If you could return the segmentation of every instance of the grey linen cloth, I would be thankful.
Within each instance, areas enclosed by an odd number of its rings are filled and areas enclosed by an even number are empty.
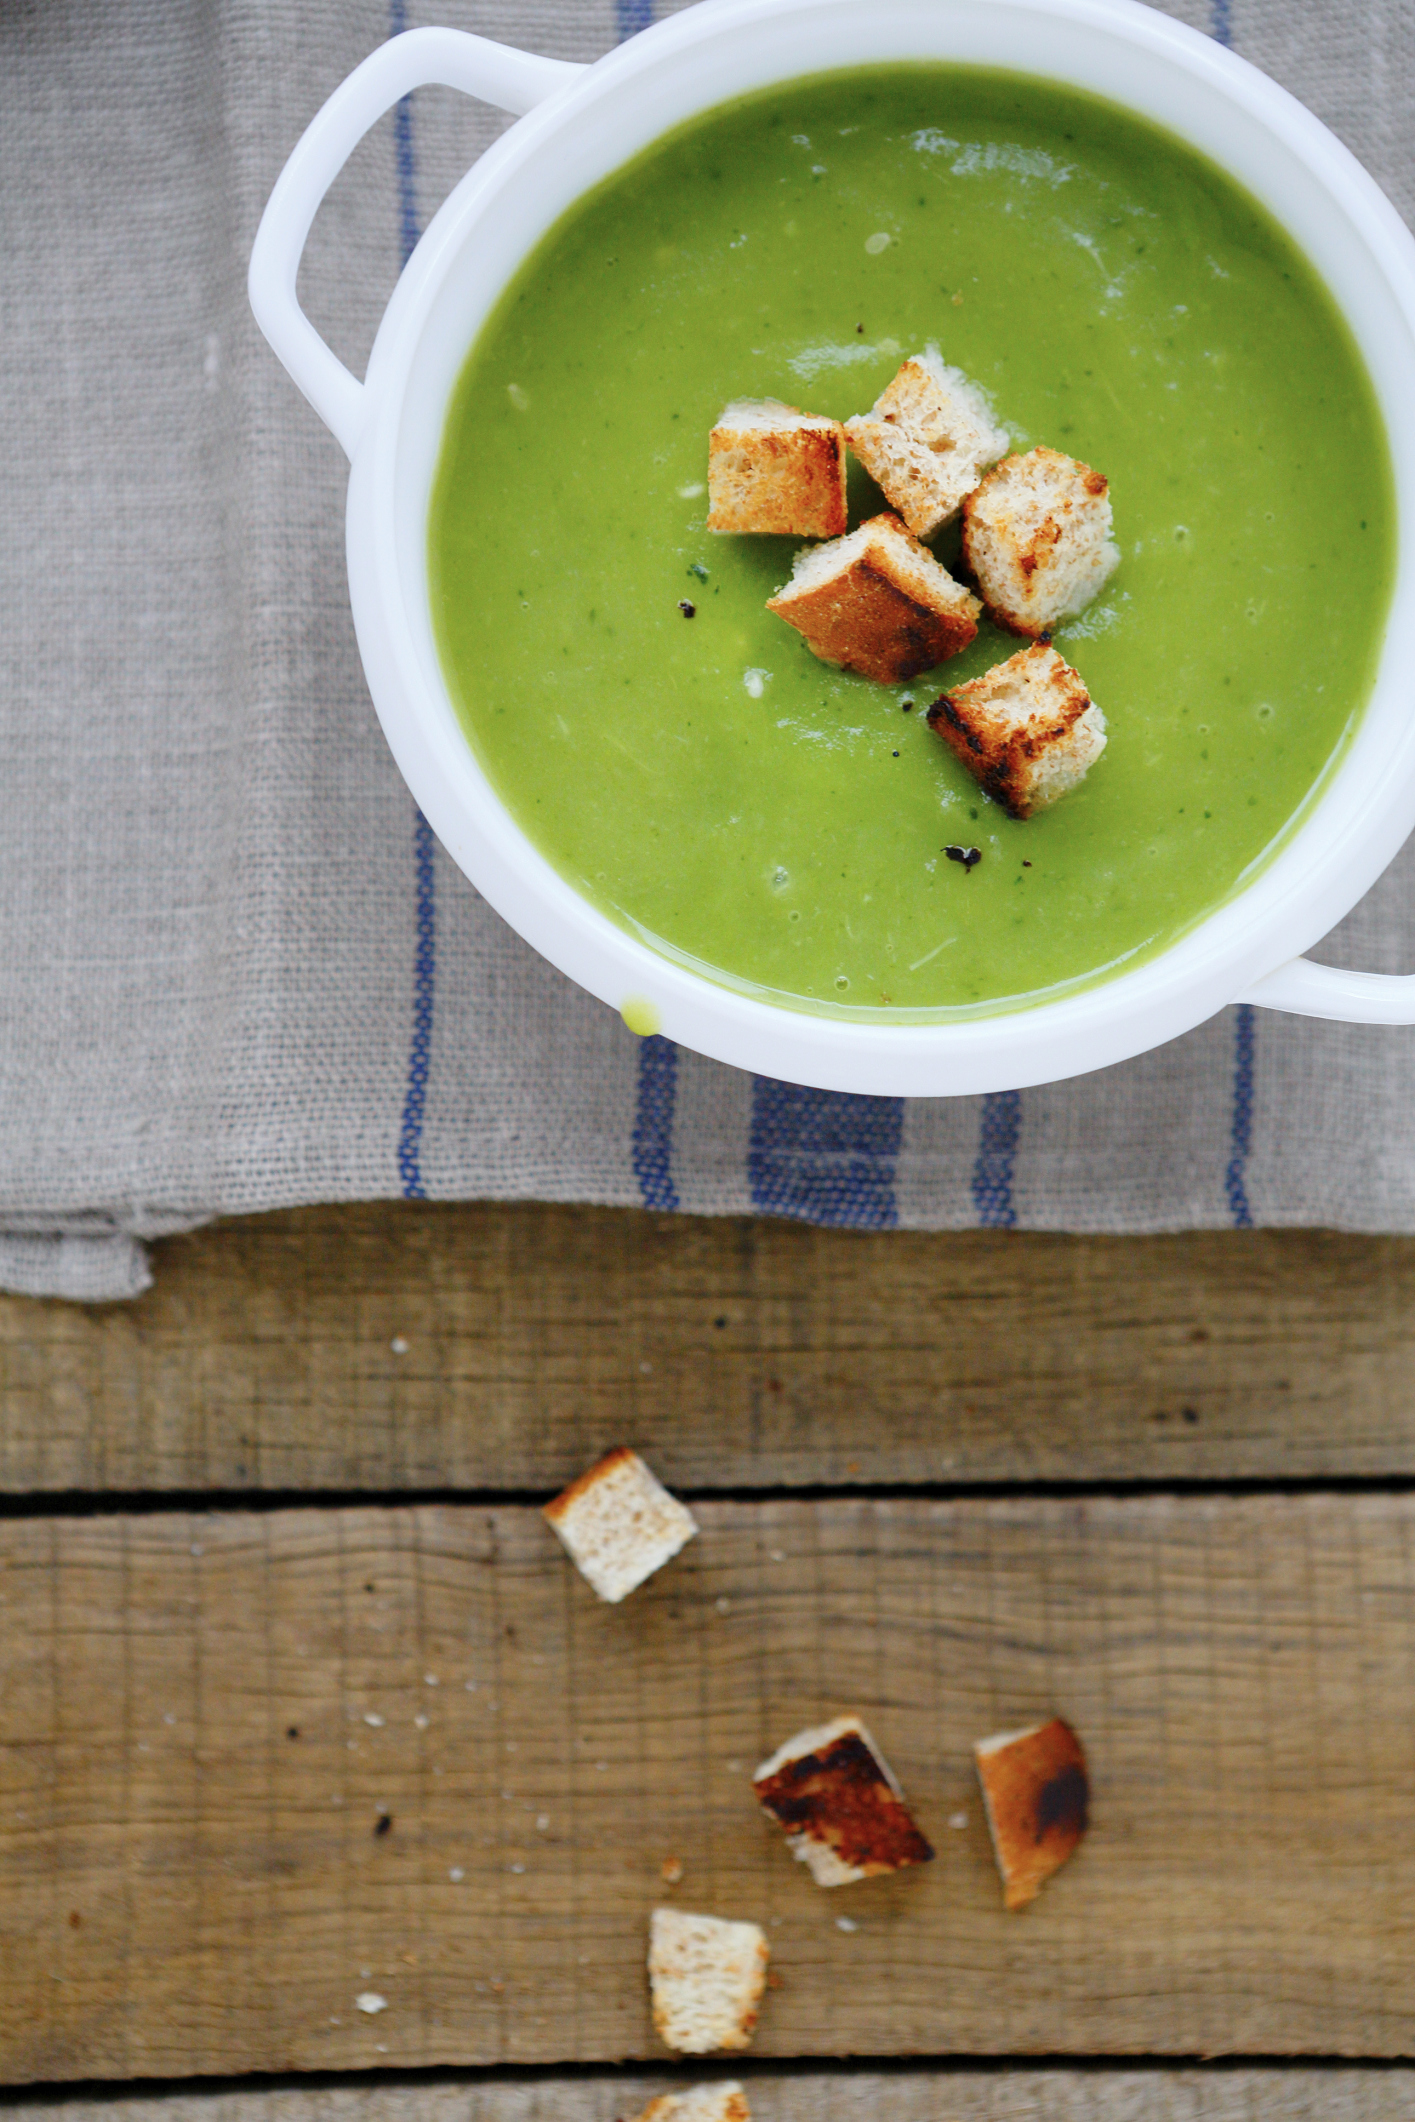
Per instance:
[[[850,1100],[796,1092],[632,1035],[511,935],[425,833],[379,733],[359,668],[344,579],[342,454],[257,336],[243,290],[251,239],[270,185],[307,119],[350,69],[393,29],[435,19],[559,57],[588,60],[650,19],[646,0],[458,0],[418,13],[393,0],[34,1],[0,10],[4,508],[0,521],[0,1286],[92,1300],[134,1295],[149,1276],[142,1241],[213,1216],[303,1202],[397,1195],[558,1198],[715,1212],[755,1210],[873,1226],[995,1224],[1111,1231],[1260,1223],[1415,1229],[1415,1032],[1331,1027],[1244,1010],[1123,1068],[1036,1092],[954,1101]],[[319,215],[301,283],[312,316],[343,358],[361,367],[409,235],[506,120],[445,91],[423,91],[365,141]],[[1354,148],[1408,218],[1415,207],[1415,0],[1333,10],[1318,0],[1187,0],[1173,11],[1229,42],[1296,92]],[[1415,857],[1405,856],[1322,951],[1331,961],[1390,972],[1415,967]]]

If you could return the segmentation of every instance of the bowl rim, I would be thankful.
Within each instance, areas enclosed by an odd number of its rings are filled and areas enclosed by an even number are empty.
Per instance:
[[[1133,0],[984,0],[969,7],[923,0],[703,0],[607,54],[519,121],[469,170],[431,221],[387,308],[367,369],[370,414],[352,458],[346,537],[355,624],[375,705],[398,764],[430,824],[482,895],[552,964],[615,1008],[643,1001],[668,1037],[738,1067],[835,1090],[930,1096],[1018,1088],[1118,1063],[1193,1028],[1327,934],[1381,874],[1415,823],[1415,715],[1401,711],[1397,673],[1415,657],[1415,550],[1404,526],[1415,519],[1415,418],[1401,419],[1400,378],[1415,404],[1415,241],[1368,173],[1314,115],[1240,56]],[[397,495],[421,344],[448,278],[517,187],[525,209],[573,137],[591,144],[630,109],[646,124],[653,98],[688,67],[699,84],[730,42],[736,66],[756,35],[800,32],[809,18],[813,57],[835,33],[871,46],[837,64],[861,66],[902,55],[873,47],[916,33],[921,60],[970,58],[980,23],[994,41],[1048,28],[1083,71],[1049,74],[1091,88],[1194,143],[1267,206],[1320,273],[1363,354],[1386,427],[1397,494],[1395,584],[1372,697],[1344,754],[1254,879],[1145,963],[1046,1001],[923,1022],[818,1013],[740,991],[661,954],[600,911],[555,870],[505,808],[457,722],[431,643],[426,577],[426,496],[412,551]],[[1223,153],[1138,95],[1093,86],[1095,53],[1104,48],[1120,69],[1140,63],[1148,92],[1162,69],[1234,128]],[[1291,180],[1295,169],[1349,241],[1344,294],[1281,198],[1252,177],[1264,158]],[[484,313],[559,207],[529,235],[485,297]],[[767,76],[785,81],[835,69],[814,62]],[[1369,312],[1353,313],[1350,290],[1365,283]],[[602,175],[640,151],[611,148]],[[647,140],[681,122],[677,113],[650,127]],[[724,97],[707,92],[690,107],[707,110]],[[1374,319],[1384,307],[1387,331],[1373,340]],[[943,29],[955,49],[936,49]]]

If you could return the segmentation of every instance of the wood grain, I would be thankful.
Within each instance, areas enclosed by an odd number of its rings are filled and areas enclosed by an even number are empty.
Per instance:
[[[741,2070],[755,2122],[969,2122],[1219,2122],[1406,2122],[1415,2107],[1415,2072],[1405,2069],[1174,2069],[1091,2071],[936,2070],[803,2072],[785,2076],[748,2065]],[[52,2107],[60,2122],[617,2122],[638,2113],[652,2096],[693,2081],[691,2077],[583,2074],[531,2082],[482,2081],[179,2093],[156,2098],[58,2100]]]
[[[1415,1240],[1269,1231],[1121,1241],[1009,1233],[847,1233],[771,1223],[540,1206],[383,1204],[308,1210],[222,1224],[157,1247],[157,1286],[138,1303],[95,1310],[0,1297],[0,1488],[22,1491],[553,1489],[610,1445],[632,1438],[682,1487],[1415,1474]]]
[[[622,1608],[596,1602],[532,1509],[436,1507],[10,1520],[0,1532],[0,2070],[6,2081],[653,2057],[643,1971],[646,1920],[670,1856],[685,1866],[678,1904],[766,1922],[780,1986],[769,1991],[755,2055],[1409,2055],[1415,2042],[1415,1730],[1408,1715],[1415,1648],[1414,1498],[1387,1495],[733,1502],[701,1506],[702,1538]],[[921,1871],[824,1894],[756,1809],[747,1776],[763,1753],[793,1730],[843,1708],[867,1715],[939,1852]],[[1083,1851],[1023,1916],[1003,1914],[969,1762],[973,1738],[1059,1709],[1079,1726],[1093,1760],[1095,1823]],[[375,2017],[354,2006],[368,1989],[388,1999]]]

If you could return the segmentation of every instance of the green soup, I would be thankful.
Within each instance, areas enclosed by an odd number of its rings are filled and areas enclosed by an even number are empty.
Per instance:
[[[1278,844],[1342,750],[1371,688],[1393,578],[1393,488],[1383,429],[1361,358],[1323,286],[1269,215],[1203,158],[1113,106],[1020,75],[902,64],[814,78],[716,109],[661,141],[575,205],[531,255],[474,345],[451,404],[429,521],[432,608],[444,670],[471,745],[512,814],[567,881],[636,935],[726,981],[830,1012],[975,1010],[1034,999],[1152,955],[1226,897]],[[1107,715],[1110,745],[1083,785],[1050,811],[1018,824],[982,794],[923,721],[932,699],[1020,646],[985,626],[970,649],[930,676],[892,690],[821,664],[763,602],[789,576],[795,541],[706,533],[706,436],[726,400],[767,395],[838,418],[867,409],[906,355],[931,341],[986,388],[1019,450],[1046,441],[1109,475],[1122,563],[1098,600],[1055,638]],[[852,464],[851,525],[884,504]],[[982,850],[971,870],[944,855],[950,843]]]

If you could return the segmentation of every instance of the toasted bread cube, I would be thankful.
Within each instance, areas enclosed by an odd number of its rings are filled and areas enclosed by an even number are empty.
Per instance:
[[[824,538],[839,536],[847,528],[845,434],[839,421],[807,414],[774,400],[733,402],[726,407],[709,436],[709,531],[729,533],[768,533]]]
[[[899,1785],[858,1716],[844,1716],[798,1733],[757,1769],[752,1781],[762,1806],[786,1829],[787,1844],[821,1887],[833,1887],[929,1861],[935,1853],[911,1820]]]
[[[690,1512],[665,1489],[635,1451],[619,1447],[589,1469],[542,1510],[583,1575],[602,1599],[616,1604],[676,1554],[699,1530]]]
[[[791,579],[766,606],[797,629],[816,657],[885,683],[903,682],[951,657],[975,638],[979,604],[891,514],[881,514],[844,538],[805,550],[797,556]]]
[[[662,2095],[651,2101],[633,2122],[751,2122],[751,2111],[742,2085],[734,2080],[696,2086],[683,2093]]]
[[[1014,817],[1022,820],[1053,803],[1078,784],[1107,743],[1105,716],[1091,699],[1080,676],[1048,643],[1039,641],[982,675],[942,695],[927,712],[930,725],[987,791]]]
[[[932,345],[907,359],[868,414],[846,421],[846,435],[852,450],[916,537],[927,537],[956,516],[966,495],[976,487],[984,470],[1005,454],[1010,438],[996,423],[984,393],[959,369],[945,365],[937,346]]]
[[[652,1912],[648,1966],[655,2029],[668,2048],[691,2055],[746,2048],[755,2028],[767,1971],[768,1943],[759,1925],[660,1908]]]
[[[1012,632],[1036,638],[1083,609],[1107,581],[1121,557],[1112,537],[1112,510],[1106,477],[1085,464],[1043,446],[1024,455],[1007,457],[963,501],[963,550],[991,618]]]
[[[1045,1882],[1077,1850],[1088,1825],[1089,1783],[1084,1752],[1075,1731],[1061,1718],[1041,1725],[996,1735],[975,1745],[975,1754],[996,1861],[1003,1883],[1005,1908],[1018,1910],[1034,1899]]]

